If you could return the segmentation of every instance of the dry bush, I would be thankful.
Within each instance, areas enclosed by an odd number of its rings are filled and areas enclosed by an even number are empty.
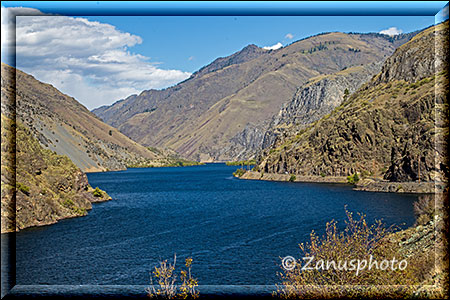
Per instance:
[[[176,262],[176,256],[175,254],[173,264],[168,263],[167,260],[161,261],[159,267],[155,267],[153,274],[150,278],[151,283],[151,287],[147,288],[148,296],[151,298],[166,299],[194,299],[199,297],[199,292],[195,289],[198,285],[197,279],[193,278],[191,272],[192,258],[187,258],[185,261],[185,266],[188,270],[181,270],[180,275],[181,285],[176,285],[177,277],[175,270]],[[156,289],[153,283],[153,276],[157,282],[158,286]]]
[[[411,296],[423,280],[427,269],[433,266],[434,261],[425,255],[415,255],[407,257],[399,253],[399,242],[390,242],[390,235],[393,231],[394,227],[386,228],[379,220],[370,226],[366,223],[365,216],[361,214],[355,219],[352,214],[346,210],[347,217],[346,228],[342,231],[337,230],[337,221],[327,222],[325,235],[320,238],[313,231],[310,236],[310,242],[300,244],[301,256],[296,262],[296,267],[290,271],[285,269],[279,274],[282,282],[277,287],[276,295],[285,298],[313,298],[358,297],[387,297],[394,298]],[[303,269],[308,261],[303,257],[315,257],[309,266],[314,269]],[[384,259],[390,263],[388,269],[382,270],[381,265]],[[359,270],[356,266],[352,271],[352,266],[361,264],[362,268],[364,259],[366,263],[365,269]],[[404,258],[408,265],[400,271],[399,264]],[[372,256],[372,267],[369,270],[370,256]],[[398,261],[393,267],[392,263],[394,258]]]
[[[419,225],[424,225],[428,223],[429,221],[433,220],[435,213],[435,199],[434,194],[430,195],[423,195],[419,197],[418,201],[414,202],[414,212],[416,216],[416,224]]]

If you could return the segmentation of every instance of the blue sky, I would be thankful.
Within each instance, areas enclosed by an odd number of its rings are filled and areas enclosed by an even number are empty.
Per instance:
[[[143,54],[160,63],[162,68],[174,68],[189,72],[193,72],[212,61],[218,57],[229,55],[252,43],[261,47],[274,45],[280,42],[285,45],[297,40],[319,33],[331,31],[352,32],[379,32],[388,28],[395,27],[405,33],[424,28],[434,24],[434,16],[390,16],[378,17],[344,16],[336,17],[324,16],[320,17],[308,16],[269,16],[265,17],[257,16],[237,16],[201,17],[191,16],[185,17],[157,16],[153,17],[145,16],[120,17],[114,16],[98,17],[85,17],[93,21],[98,21],[115,25],[118,29],[135,34],[143,38],[143,43],[133,47],[133,51]]]
[[[255,44],[260,47],[285,46],[295,41],[318,33],[334,31],[349,32],[380,32],[390,34],[405,33],[425,28],[435,23],[435,15],[421,16],[420,12],[429,7],[442,7],[444,2],[372,2],[366,6],[378,6],[380,14],[389,14],[390,4],[401,16],[222,16],[139,16],[139,7],[151,4],[136,2],[132,3],[86,2],[7,2],[2,2],[2,61],[14,65],[5,55],[13,37],[3,32],[4,28],[16,27],[16,66],[22,70],[74,97],[90,109],[106,104],[110,104],[129,95],[153,88],[158,89],[168,87],[187,78],[195,71],[219,57],[230,55],[249,44]],[[336,9],[365,6],[365,2],[344,2],[342,7],[336,6],[339,2],[332,2]],[[247,8],[279,5],[269,2],[269,4],[243,3]],[[99,10],[83,8],[83,5],[104,7]],[[125,11],[134,16],[114,16]],[[96,16],[103,11],[107,11],[109,16]],[[205,14],[224,11],[225,10],[208,10]],[[288,9],[277,11],[283,14],[294,10]],[[366,9],[367,14],[377,14],[372,9]],[[8,15],[17,15],[15,23]],[[443,18],[448,15],[448,9],[442,13]],[[364,11],[357,11],[352,14],[364,14]],[[136,9],[127,11],[128,5]],[[162,8],[168,4],[158,3]],[[115,8],[108,11],[105,7]],[[149,12],[143,9],[142,14]],[[235,10],[242,14],[242,10]]]

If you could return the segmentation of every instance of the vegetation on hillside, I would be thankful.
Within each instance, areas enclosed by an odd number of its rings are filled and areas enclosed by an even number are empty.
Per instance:
[[[300,250],[299,259],[285,263],[282,271],[279,275],[281,279],[276,295],[282,298],[333,298],[347,297],[352,298],[371,297],[391,297],[398,298],[418,296],[417,292],[425,285],[429,284],[429,277],[434,271],[434,256],[433,248],[418,249],[412,253],[406,254],[406,250],[399,246],[399,240],[393,233],[394,227],[386,228],[382,221],[377,221],[372,225],[368,225],[365,216],[359,213],[355,218],[352,213],[346,210],[347,217],[346,226],[343,230],[339,229],[338,223],[334,220],[326,224],[325,234],[320,238],[313,230],[310,236],[310,242],[300,244]],[[443,295],[442,290],[433,296],[438,297]],[[433,246],[433,240],[429,240],[427,246]]]
[[[241,168],[237,169],[234,173],[233,171],[233,176],[237,177],[241,177],[242,175],[246,173],[246,170],[242,169],[244,168]]]
[[[59,220],[65,218],[85,215],[92,206],[90,202],[103,201],[111,198],[103,191],[99,190],[102,195],[95,197],[92,193],[85,174],[66,156],[59,155],[48,149],[44,149],[25,126],[19,122],[16,123],[2,113],[2,227],[2,232],[8,232],[22,229],[28,227],[55,223]],[[7,134],[12,134],[12,130],[16,130],[15,139],[16,151],[9,156],[6,154],[14,148],[7,146]],[[14,187],[16,191],[15,211],[11,210],[12,196]],[[15,169],[11,168],[11,162],[15,158]],[[14,181],[12,172],[15,172],[15,184]]]
[[[133,141],[116,129],[104,123],[75,99],[61,92],[52,86],[38,81],[34,77],[14,68],[2,63],[2,110],[5,109],[17,112],[17,118],[44,147],[68,156],[72,162],[85,172],[115,170],[122,170],[126,168],[126,164],[138,164],[143,161],[159,166],[158,160],[165,160],[164,155],[147,149]]]
[[[448,22],[417,34],[412,40],[400,47],[384,64],[380,73],[353,94],[347,95],[345,100],[329,114],[296,132],[283,136],[271,147],[262,154],[258,168],[266,173],[288,173],[307,176],[352,176],[357,173],[368,174],[379,179],[394,182],[421,181],[428,182],[436,181],[445,182],[450,170],[443,153],[448,139],[448,105],[445,100],[449,81],[446,65],[448,49]],[[441,49],[436,46],[436,53],[428,50],[435,47],[436,38],[447,39]],[[436,164],[436,159],[442,163]]]
[[[165,149],[160,149],[153,147],[147,147],[150,151],[160,156],[161,158],[148,160],[142,159],[138,161],[129,162],[126,166],[129,168],[142,168],[165,167],[182,167],[193,166],[204,165],[204,163],[195,161],[188,160],[182,157],[175,152],[171,150]]]

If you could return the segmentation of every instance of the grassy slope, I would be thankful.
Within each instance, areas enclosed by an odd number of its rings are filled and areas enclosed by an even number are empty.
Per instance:
[[[309,127],[297,133],[294,137],[284,140],[265,152],[258,169],[267,173],[291,173],[305,175],[346,176],[358,172],[363,174],[381,177],[394,181],[410,181],[418,179],[420,166],[420,179],[424,181],[442,180],[449,168],[445,165],[436,164],[435,160],[444,162],[444,153],[435,147],[435,141],[441,143],[448,138],[448,124],[443,122],[435,124],[435,116],[448,111],[447,103],[440,101],[435,105],[435,90],[437,99],[444,99],[448,86],[448,75],[444,69],[436,76],[430,76],[425,72],[415,77],[421,79],[416,82],[409,82],[391,77],[381,81],[382,73],[371,82],[354,94],[331,113]],[[418,55],[428,46],[434,29],[428,29],[415,37],[408,43],[400,47],[389,63],[395,62],[397,57],[413,51]],[[402,70],[402,66],[390,65],[390,70],[395,69]],[[446,30],[441,25],[437,30]]]

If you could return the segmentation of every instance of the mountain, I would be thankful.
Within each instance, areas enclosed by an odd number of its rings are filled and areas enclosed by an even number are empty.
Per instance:
[[[447,182],[449,174],[449,169],[446,154],[448,135],[448,104],[446,100],[446,94],[448,90],[448,20],[446,22],[422,31],[405,44],[401,46],[385,62],[380,73],[347,98],[329,114],[317,121],[280,139],[271,147],[262,152],[256,170],[262,173],[325,177],[348,176],[357,173],[364,177],[376,178],[392,182],[409,182],[413,181],[432,182]],[[291,120],[295,121],[297,115],[302,113],[300,106]],[[249,174],[243,177],[255,177]]]
[[[298,88],[313,77],[335,73],[345,69],[382,61],[392,54],[397,46],[409,40],[415,33],[400,36],[395,39],[379,34],[349,34],[334,32],[317,35],[297,42],[277,50],[267,50],[251,45],[228,57],[220,58],[196,72],[188,79],[172,87],[162,90],[148,90],[119,101],[110,106],[93,110],[94,113],[107,123],[117,128],[123,133],[141,144],[170,148],[191,159],[206,161],[231,160],[246,154],[248,145],[252,145],[258,148],[264,138],[264,129],[268,127],[272,116],[277,114],[282,104],[289,100]]]
[[[298,131],[307,125],[316,121],[325,115],[329,113],[336,107],[342,103],[349,93],[356,91],[359,87],[370,79],[381,70],[382,62],[377,62],[365,65],[348,68],[332,74],[322,75],[309,79],[305,84],[298,88],[291,100],[283,105],[278,114],[273,117],[271,122],[268,127],[264,129],[263,139],[259,144],[259,149],[253,149],[254,152],[271,146],[276,141],[279,136],[286,138],[286,135]]]
[[[173,152],[150,149],[133,141],[114,128],[106,124],[99,119],[85,107],[73,98],[62,93],[51,85],[40,82],[32,76],[2,63],[2,109],[9,105],[9,110],[16,110],[18,119],[33,135],[43,146],[61,155],[66,155],[84,172],[115,170],[122,170],[129,166],[150,165],[158,166],[173,162]]]

